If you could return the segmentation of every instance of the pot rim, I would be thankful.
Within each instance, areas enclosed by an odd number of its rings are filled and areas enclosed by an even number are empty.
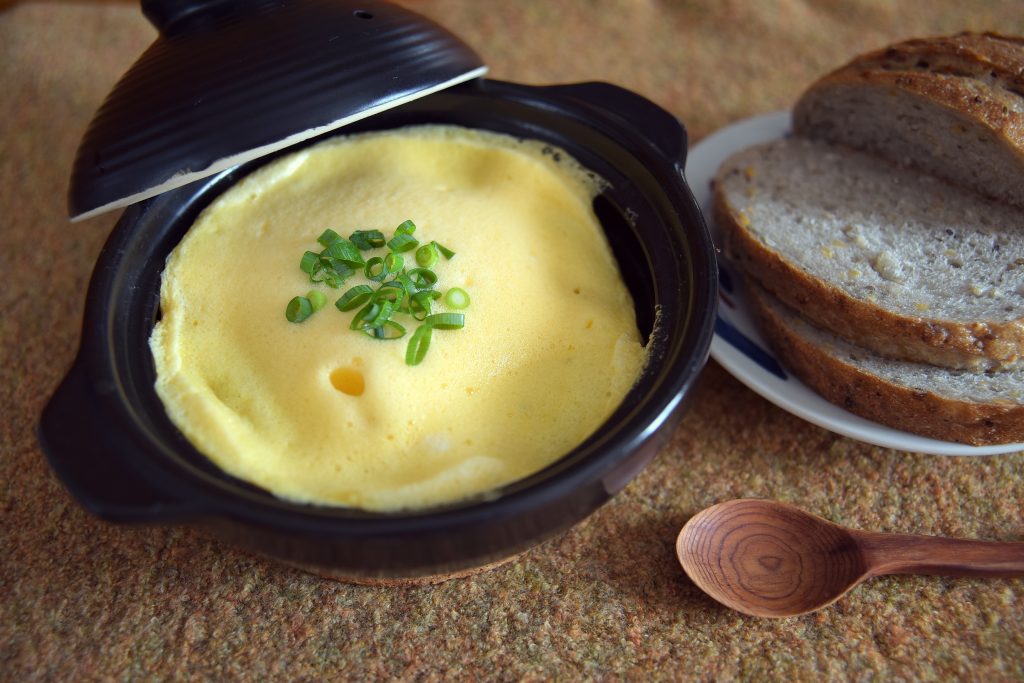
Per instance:
[[[604,496],[594,489],[578,506],[582,512],[563,529],[595,510],[640,470],[622,472],[620,465],[670,422],[708,358],[717,304],[717,268],[714,247],[700,211],[683,175],[687,139],[681,125],[665,111],[629,90],[599,82],[559,86],[533,86],[482,79],[406,105],[422,109],[441,97],[484,97],[570,118],[579,126],[622,138],[613,142],[629,148],[649,174],[658,176],[664,213],[681,228],[666,231],[686,253],[676,257],[678,294],[687,301],[682,317],[666,331],[655,326],[650,337],[662,333],[666,337],[621,406],[588,439],[548,467],[482,497],[436,507],[385,513],[288,502],[223,474],[182,437],[172,444],[155,432],[149,418],[168,420],[162,406],[158,416],[146,415],[147,406],[134,403],[138,387],[127,387],[118,356],[118,327],[130,324],[118,318],[116,300],[129,291],[135,303],[154,315],[159,288],[147,292],[130,280],[124,261],[132,243],[140,239],[139,224],[175,225],[186,209],[197,212],[225,187],[272,158],[260,159],[126,209],[99,256],[88,290],[80,351],[63,385],[45,412],[39,435],[51,464],[78,500],[99,516],[120,521],[178,522],[216,517],[302,536],[332,537],[427,536],[511,521],[600,483]],[[94,499],[75,477],[82,465],[70,466],[56,431],[66,425],[61,414],[79,384],[86,384],[91,410],[119,427],[118,453],[106,455],[126,467],[125,478],[143,483],[155,497],[148,505],[135,503],[134,515]],[[191,461],[198,455],[217,472],[204,471]],[[665,275],[649,263],[651,282]],[[630,118],[647,116],[645,131]],[[377,117],[362,121],[357,130],[373,126]],[[644,236],[634,231],[633,238],[646,250]],[[153,363],[147,345],[138,352]],[[668,254],[647,254],[648,258],[669,258]],[[146,457],[124,457],[142,451]],[[182,458],[182,447],[193,451]],[[537,129],[538,139],[550,139]],[[398,115],[398,109],[380,116]]]

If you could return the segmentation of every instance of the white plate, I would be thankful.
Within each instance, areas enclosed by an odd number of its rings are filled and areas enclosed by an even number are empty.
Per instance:
[[[939,455],[987,455],[1024,451],[1024,444],[976,447],[922,437],[874,423],[842,409],[826,400],[784,370],[770,352],[754,325],[744,295],[732,284],[736,281],[720,258],[721,279],[719,310],[710,355],[729,372],[754,391],[789,412],[826,429],[867,443],[901,450]],[[705,138],[689,152],[686,167],[687,179],[706,219],[715,243],[719,244],[718,230],[712,215],[710,182],[720,164],[734,152],[752,145],[790,135],[790,116],[788,112],[777,112],[751,118],[728,126]]]

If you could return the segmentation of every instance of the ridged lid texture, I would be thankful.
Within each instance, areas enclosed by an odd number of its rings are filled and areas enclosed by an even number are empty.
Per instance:
[[[416,98],[482,75],[486,71],[477,53],[444,29],[415,13],[384,2],[339,0],[142,0],[143,11],[161,32],[159,37],[119,81],[95,115],[84,136],[75,159],[69,190],[69,214],[76,220],[142,200]]]

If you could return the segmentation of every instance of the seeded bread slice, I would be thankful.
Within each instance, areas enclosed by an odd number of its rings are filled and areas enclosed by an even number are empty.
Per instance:
[[[829,401],[865,418],[898,429],[941,440],[982,445],[1024,442],[1024,370],[984,373],[945,369],[926,364],[886,359],[847,342],[812,325],[757,286],[748,286],[749,299],[763,335],[784,366]]]
[[[810,321],[880,355],[975,371],[1024,368],[1024,210],[988,202],[975,193],[959,190],[944,182],[858,151],[793,137],[749,148],[725,160],[714,179],[714,215],[722,233],[726,256],[786,304],[798,310]]]
[[[818,80],[809,87],[794,107],[795,134],[870,151],[899,164],[909,165],[1001,201],[1024,206],[1024,39],[996,35],[966,33],[953,36],[911,40],[857,57],[848,64]]]

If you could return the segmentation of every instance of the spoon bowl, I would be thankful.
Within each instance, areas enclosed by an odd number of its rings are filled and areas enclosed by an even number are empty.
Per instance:
[[[933,574],[955,576],[1011,577],[1024,575],[1024,543],[1006,543],[867,532],[848,529],[787,504],[767,500],[743,499],[724,502],[703,510],[688,521],[679,534],[675,548],[684,571],[704,592],[728,607],[753,616],[780,617],[800,615],[828,606],[866,579],[883,574]]]

